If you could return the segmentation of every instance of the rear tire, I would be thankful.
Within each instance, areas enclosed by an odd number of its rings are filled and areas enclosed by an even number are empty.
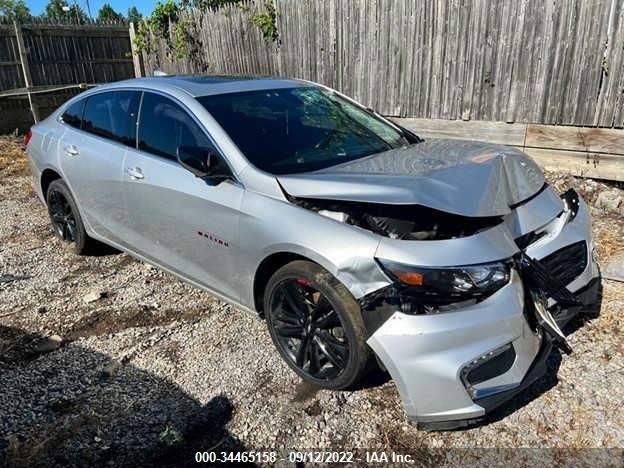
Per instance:
[[[46,193],[46,201],[51,222],[56,236],[64,243],[71,246],[72,250],[77,254],[82,255],[88,254],[96,249],[98,242],[88,236],[76,204],[67,185],[60,178],[51,182]]]
[[[267,324],[273,341],[281,356],[298,375],[312,384],[329,389],[343,389],[351,387],[361,379],[369,368],[372,353],[366,343],[366,334],[359,304],[344,286],[335,277],[318,265],[309,261],[296,260],[276,271],[267,284],[264,296],[264,308]]]

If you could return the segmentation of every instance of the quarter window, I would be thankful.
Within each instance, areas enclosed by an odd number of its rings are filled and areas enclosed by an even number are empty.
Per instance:
[[[142,100],[139,128],[139,137],[138,146],[141,150],[172,160],[177,160],[177,147],[182,146],[189,146],[205,148],[217,155],[217,151],[212,143],[203,130],[183,108],[166,97],[157,94],[145,92]]]
[[[86,100],[82,99],[70,105],[61,116],[61,120],[66,124],[70,126],[78,129],[81,127],[82,117],[84,106],[85,101]]]
[[[83,130],[96,135],[116,141],[134,148],[136,139],[136,125],[140,93],[133,91],[115,91],[113,92],[101,93],[93,95],[87,98],[83,120]]]

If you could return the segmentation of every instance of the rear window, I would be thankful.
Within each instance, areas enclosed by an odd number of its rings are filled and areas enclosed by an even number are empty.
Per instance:
[[[81,125],[82,117],[84,106],[85,101],[86,100],[82,99],[70,105],[61,116],[61,120],[66,124],[72,127],[80,129]]]
[[[136,124],[140,93],[135,91],[115,91],[96,94],[87,98],[83,119],[83,125],[82,129],[90,133],[134,147],[136,139]]]

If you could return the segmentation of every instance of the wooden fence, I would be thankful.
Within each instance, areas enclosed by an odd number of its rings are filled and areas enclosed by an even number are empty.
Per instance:
[[[127,24],[107,24],[91,23],[78,25],[53,23],[33,19],[28,24],[0,23],[0,111],[0,132],[22,129],[31,124],[33,118],[44,117],[66,99],[80,90],[77,85],[90,85],[134,77],[134,70]]]
[[[191,24],[192,52],[183,60],[170,57],[163,40],[157,47],[158,53],[145,55],[146,70],[159,66],[165,72],[234,73],[269,74],[303,78],[323,83],[340,90],[386,115],[411,117],[612,127],[621,128],[624,122],[624,0],[434,0],[275,0],[279,41],[267,42],[249,20],[252,15],[264,11],[264,0],[259,0],[245,7],[233,6],[215,11],[191,11],[182,17]]]
[[[133,66],[128,28],[126,24],[112,25],[93,24],[77,25],[54,24],[39,22],[26,24],[0,24],[0,91],[28,87],[20,55],[19,41],[23,42],[26,66],[31,78],[31,86],[65,85],[75,83],[99,83],[113,81],[135,76]]]

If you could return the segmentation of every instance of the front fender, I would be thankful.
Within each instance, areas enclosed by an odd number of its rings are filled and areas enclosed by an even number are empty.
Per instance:
[[[299,255],[317,263],[334,275],[351,293],[356,299],[390,284],[390,281],[375,261],[374,256],[380,241],[380,237],[367,231],[322,216],[314,212],[283,201],[252,192],[246,192],[243,199],[240,229],[240,261],[243,282],[242,301],[248,306],[253,307],[253,285],[255,274],[262,261],[272,254],[285,252]]]

